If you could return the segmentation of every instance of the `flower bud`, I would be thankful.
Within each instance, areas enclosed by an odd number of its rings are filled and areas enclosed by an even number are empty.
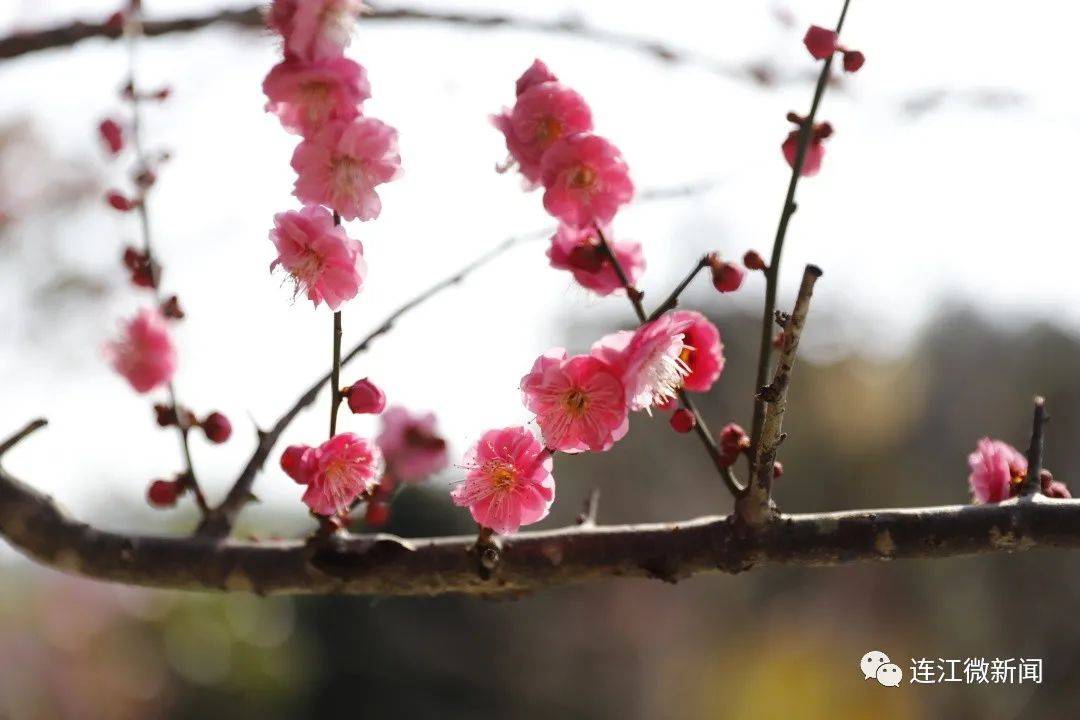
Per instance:
[[[713,285],[720,293],[732,292],[740,288],[745,278],[745,270],[736,264],[722,260],[717,252],[709,255],[709,263],[712,274]]]
[[[816,25],[811,25],[806,34],[803,41],[807,49],[814,58],[820,60],[828,58],[837,50],[838,40],[838,36],[836,32]]]
[[[774,461],[773,466],[773,479],[779,479],[783,475],[784,469],[782,464],[778,461]]]
[[[156,174],[153,170],[146,168],[136,173],[133,179],[138,187],[144,190],[148,189],[153,186],[157,178]]]
[[[342,395],[347,398],[348,406],[353,414],[381,414],[386,407],[386,398],[384,392],[368,379],[365,378],[342,390]]]
[[[110,154],[116,155],[124,148],[124,141],[123,130],[119,123],[111,119],[107,118],[100,123],[98,128],[99,134]]]
[[[137,205],[134,201],[128,198],[117,191],[113,190],[108,192],[105,199],[110,206],[119,211],[124,212],[129,212]]]
[[[696,420],[693,414],[687,408],[679,408],[671,416],[669,423],[673,430],[678,433],[687,433],[694,429],[696,425]]]
[[[318,461],[316,449],[306,445],[294,445],[288,447],[282,454],[280,461],[281,468],[291,479],[300,484],[308,484],[318,469]]]
[[[768,267],[761,255],[755,250],[748,250],[743,257],[743,263],[746,268],[750,270],[764,271],[768,269]]]
[[[177,295],[172,295],[161,304],[161,313],[167,318],[175,320],[180,320],[184,318],[185,314],[180,305]]]
[[[215,411],[206,416],[199,424],[207,438],[211,443],[220,444],[225,442],[230,438],[232,431],[231,423],[225,415],[219,412]]]
[[[723,461],[726,466],[734,465],[740,454],[750,446],[750,438],[741,426],[735,423],[729,423],[723,427],[719,434],[720,446]]]
[[[1040,473],[1040,484],[1042,493],[1047,497],[1061,499],[1069,499],[1073,497],[1065,484],[1054,479],[1053,475],[1047,470],[1043,469]]]
[[[851,73],[857,72],[865,63],[865,57],[862,52],[854,50],[844,50],[842,63],[845,71]]]
[[[179,480],[155,480],[150,485],[147,491],[147,501],[152,507],[159,508],[165,508],[174,506],[180,496],[184,491],[183,483]]]

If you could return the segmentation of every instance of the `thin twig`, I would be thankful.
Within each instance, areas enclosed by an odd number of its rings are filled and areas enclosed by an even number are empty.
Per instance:
[[[131,138],[136,157],[136,170],[140,173],[151,169],[142,139],[141,105],[143,101],[136,79],[138,41],[143,33],[143,23],[140,10],[132,9],[123,28],[127,38],[128,62],[128,89],[130,93],[131,115]],[[210,509],[196,475],[190,445],[189,434],[191,429],[186,421],[187,413],[182,412],[174,382],[170,380],[166,386],[172,416],[177,419],[175,425],[178,434],[185,469],[181,477],[185,487],[192,492],[197,506],[204,518]],[[154,251],[148,205],[149,187],[143,186],[136,208],[139,220],[142,240],[142,250],[151,274],[153,292],[159,309],[165,300],[161,288],[161,263],[157,261]]]
[[[774,319],[782,252],[786,234],[791,218],[798,208],[794,198],[804,164],[816,116],[828,82],[834,55],[830,55],[824,62],[817,82],[810,110],[799,131],[796,153],[768,267],[764,271],[766,278],[766,295],[764,304],[758,363],[755,382],[755,390],[764,385],[767,380],[773,346]],[[765,403],[758,398],[754,404],[751,438],[751,448],[756,450],[760,442],[765,410]],[[845,20],[850,0],[845,0],[835,31],[839,36]]]
[[[1037,395],[1034,399],[1034,407],[1031,439],[1027,453],[1028,470],[1020,492],[1021,496],[1032,496],[1041,491],[1041,480],[1040,475],[1043,467],[1044,435],[1045,424],[1050,420],[1046,413],[1045,399]]]
[[[734,476],[732,469],[724,462],[722,454],[713,435],[692,399],[684,389],[679,389],[678,395],[682,405],[695,417],[694,430],[725,484],[734,497],[738,497],[743,490]],[[649,321],[642,302],[643,294],[633,286],[610,246],[599,224],[594,224],[601,248],[614,270],[628,297],[641,324]]]
[[[38,430],[44,428],[49,422],[43,418],[39,418],[30,422],[21,429],[5,440],[0,445],[0,458],[27,437]]]
[[[699,273],[709,265],[708,255],[706,254],[696,263],[684,279],[674,288],[672,292],[650,315],[648,319],[650,321],[655,320],[666,312],[677,307],[680,296]]]
[[[751,526],[759,526],[767,522],[775,514],[771,500],[771,488],[774,477],[774,466],[778,448],[783,439],[782,425],[787,405],[787,396],[799,343],[805,324],[815,283],[822,276],[822,271],[816,265],[806,265],[794,308],[785,325],[783,343],[773,380],[770,385],[759,388],[756,398],[766,406],[760,443],[754,450],[753,472],[746,491],[737,503],[736,510],[741,520]]]
[[[601,492],[599,487],[594,487],[587,498],[582,511],[577,517],[576,521],[578,526],[591,527],[596,527],[597,521]]]

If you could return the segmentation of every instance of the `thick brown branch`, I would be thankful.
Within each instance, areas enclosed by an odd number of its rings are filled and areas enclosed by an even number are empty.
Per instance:
[[[770,563],[812,566],[907,558],[939,558],[1044,547],[1080,548],[1080,500],[1052,500],[1040,495],[995,504],[781,516],[752,534],[726,516],[705,517],[678,523],[612,526],[587,525],[500,537],[499,558],[485,580],[477,571],[474,535],[438,538],[404,539],[388,535],[332,537],[320,543],[293,541],[239,542],[196,537],[169,538],[128,535],[103,531],[71,519],[50,500],[0,469],[0,534],[19,552],[51,568],[96,579],[156,588],[250,591],[262,594],[433,595],[451,593],[482,595],[526,592],[559,585],[611,577],[650,577],[672,582],[707,571],[739,572]]]
[[[799,343],[808,313],[814,285],[823,272],[816,265],[806,265],[792,315],[785,321],[782,346],[772,382],[758,391],[756,398],[766,406],[759,443],[751,449],[755,452],[751,480],[743,497],[738,500],[737,509],[739,517],[749,525],[758,526],[770,519],[773,513],[771,499],[771,487],[774,475],[774,466],[779,446],[783,439],[782,424],[787,405],[787,396]]]

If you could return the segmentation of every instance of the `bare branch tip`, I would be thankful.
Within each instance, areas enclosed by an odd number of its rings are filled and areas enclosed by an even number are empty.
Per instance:
[[[39,418],[30,422],[22,428],[0,444],[0,458],[28,436],[40,429],[45,427],[48,423],[48,420],[44,418]]]

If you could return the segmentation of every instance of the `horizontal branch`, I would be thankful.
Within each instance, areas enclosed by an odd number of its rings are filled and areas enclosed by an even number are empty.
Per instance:
[[[331,538],[318,543],[297,541],[223,542],[201,537],[148,537],[103,531],[70,518],[52,501],[0,468],[0,535],[24,555],[58,570],[100,580],[169,589],[249,591],[266,594],[433,595],[451,593],[479,595],[521,593],[564,584],[613,577],[650,577],[672,582],[707,571],[742,572],[767,563],[822,566],[869,560],[940,558],[1045,547],[1080,548],[1080,500],[1054,500],[1038,495],[997,504],[787,515],[752,533],[726,516],[704,517],[680,523],[604,526],[588,523],[564,529],[524,533],[501,538],[498,558],[486,579],[481,579],[473,551],[475,535],[408,540],[385,534]]]
[[[730,65],[696,52],[650,39],[594,27],[575,17],[558,18],[550,20],[496,13],[475,13],[404,7],[390,8],[375,7],[362,17],[360,22],[366,24],[392,22],[436,23],[460,28],[493,29],[501,28],[575,37],[640,53],[662,62],[690,64],[704,68],[718,75],[765,84],[774,83],[776,79],[771,71],[760,64]],[[0,60],[13,58],[35,52],[66,47],[91,38],[117,39],[122,35],[120,27],[105,22],[91,23],[78,21],[50,28],[21,32],[0,39]],[[242,9],[225,9],[206,14],[163,20],[149,20],[144,23],[144,35],[151,36],[191,32],[212,26],[226,26],[249,30],[260,30],[266,27],[261,4]]]

